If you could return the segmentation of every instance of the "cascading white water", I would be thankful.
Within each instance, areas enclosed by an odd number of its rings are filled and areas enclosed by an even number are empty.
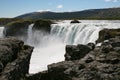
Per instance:
[[[54,24],[52,25],[51,34],[61,38],[62,39],[64,43],[69,44],[74,44],[72,45],[76,44],[74,45],[79,44],[86,44],[90,42],[95,43],[96,39],[97,41],[99,31],[105,28],[120,28],[119,24],[120,24],[120,23],[116,23],[110,22],[109,21],[107,22],[103,21],[105,22],[101,21],[102,22],[98,21],[100,22],[95,21],[97,22],[92,21],[94,22],[88,22],[82,21],[85,23],[70,24],[70,22],[68,23],[64,23]]]
[[[61,39],[65,42],[63,43],[70,44],[86,44],[90,42],[95,42],[95,41],[98,37],[98,33],[102,28],[101,27],[97,27],[93,24],[56,24],[52,25],[51,35],[52,34],[53,35],[57,35],[55,36],[61,37]]]
[[[27,44],[31,45],[32,46],[33,44],[32,41],[33,43],[32,39],[33,41],[32,36],[32,32],[33,34],[32,29],[34,24],[30,24],[28,28],[28,35]]]
[[[35,48],[32,54],[31,60],[30,62],[30,66],[29,73],[36,73],[40,71],[46,70],[47,69],[47,65],[53,63],[54,63],[65,60],[64,59],[65,49],[65,45],[68,44],[86,44],[90,42],[95,42],[96,39],[97,41],[99,31],[102,29],[107,28],[120,28],[120,21],[88,21],[80,21],[83,23],[75,24],[70,24],[70,21],[66,21],[61,23],[60,22],[57,24],[52,24],[51,27],[51,31],[50,35],[44,35],[43,32],[39,31],[37,31],[33,33],[32,32],[31,27],[34,25],[30,25],[29,28],[28,32],[30,35],[29,39],[30,39],[28,43],[31,44],[31,42],[34,47],[35,45]]]
[[[2,38],[3,37],[3,33],[4,27],[0,27],[0,38]]]

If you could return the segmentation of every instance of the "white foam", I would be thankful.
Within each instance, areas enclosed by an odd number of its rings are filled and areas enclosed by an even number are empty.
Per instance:
[[[30,40],[27,40],[29,44],[35,47],[34,51],[33,51],[30,63],[30,66],[29,73],[36,73],[45,70],[47,70],[47,65],[50,64],[62,61],[64,60],[65,49],[65,45],[68,44],[86,44],[90,42],[96,43],[94,42],[97,40],[99,31],[105,28],[120,28],[120,21],[106,21],[96,20],[98,21],[93,20],[89,21],[90,20],[84,21],[86,20],[81,20],[82,23],[72,24],[71,25],[69,19],[68,21],[64,21],[60,22],[57,24],[52,24],[51,27],[51,31],[50,35],[44,35],[44,33],[40,31],[37,31],[33,33],[30,29],[27,31],[31,31],[29,33],[30,38],[27,38]]]

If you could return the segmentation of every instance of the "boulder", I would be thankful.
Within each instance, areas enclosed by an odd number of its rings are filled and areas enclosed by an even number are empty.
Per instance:
[[[82,23],[77,20],[73,20],[69,23]]]
[[[6,38],[4,39],[0,39],[0,80],[21,80],[21,78],[25,77],[26,74],[28,74],[30,61],[31,56],[33,49],[34,48],[27,45],[24,45],[24,42],[20,40],[18,40],[14,38]]]

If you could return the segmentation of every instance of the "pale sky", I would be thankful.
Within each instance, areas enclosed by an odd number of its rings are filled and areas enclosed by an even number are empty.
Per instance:
[[[78,11],[88,9],[92,9],[105,8],[120,7],[120,0],[0,0],[0,17],[14,17],[22,14],[39,11],[46,11],[61,12],[74,11]]]

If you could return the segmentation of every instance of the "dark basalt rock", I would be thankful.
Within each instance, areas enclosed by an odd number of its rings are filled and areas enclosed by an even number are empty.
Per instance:
[[[27,75],[25,79],[23,80],[50,80],[50,75],[49,77],[48,71],[45,71],[41,72],[34,74]]]
[[[76,46],[67,45],[66,48],[65,60],[67,61],[72,60],[77,60],[83,58],[87,53],[88,55],[88,51],[89,52],[94,48],[86,45],[82,45],[80,44]]]
[[[49,26],[53,23],[49,20],[39,20],[35,21],[35,23],[33,27],[33,30],[39,30],[45,32],[50,33],[51,27]]]
[[[0,62],[0,73],[1,73],[4,67],[2,62]]]
[[[73,20],[69,23],[82,23],[77,20]]]
[[[51,79],[56,80],[71,80],[70,74],[69,74],[74,64],[72,61],[64,61],[66,62],[61,62],[56,64],[52,64],[48,66],[48,72],[50,76],[50,79],[53,80]],[[70,69],[70,70],[69,71],[69,69]],[[58,72],[59,72],[59,73],[58,74]],[[71,74],[72,76],[72,73]],[[52,77],[53,76],[55,77]]]
[[[29,66],[32,50],[33,52],[33,47],[32,47],[25,45],[24,45],[23,41],[14,39],[15,38],[6,38],[4,39],[0,39],[0,80],[21,80],[21,78],[25,77],[26,73],[27,75],[29,70]]]
[[[115,36],[120,36],[120,29],[104,29],[99,32],[99,37],[97,41],[95,42],[97,43],[104,42],[102,41],[107,40],[111,38],[115,38]]]
[[[86,63],[90,63],[91,62],[95,60],[91,57],[89,56],[88,56],[85,60]]]
[[[28,26],[33,22],[29,21],[16,21],[9,23],[7,25],[6,24],[3,32],[5,37],[9,37],[13,36],[14,37],[19,37],[17,38],[22,37],[20,38],[24,37],[25,38],[27,36]]]

